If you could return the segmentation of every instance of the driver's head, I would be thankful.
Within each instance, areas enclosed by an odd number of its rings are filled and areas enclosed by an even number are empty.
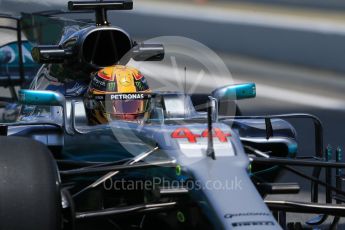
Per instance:
[[[91,124],[103,124],[115,119],[120,120],[134,121],[135,120],[142,119],[148,111],[151,92],[144,76],[135,68],[119,65],[114,65],[116,66],[107,67],[97,72],[92,74],[90,84],[84,100],[86,110],[88,118]]]

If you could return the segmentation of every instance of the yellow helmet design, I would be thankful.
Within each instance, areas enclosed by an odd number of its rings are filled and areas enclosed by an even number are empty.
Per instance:
[[[151,96],[151,91],[144,76],[140,72],[138,69],[131,67],[119,65],[115,65],[101,69],[97,72],[92,74],[89,88],[85,96],[84,101],[87,115],[91,124],[101,124],[106,123],[113,119],[131,120],[135,120],[143,117],[148,110]]]

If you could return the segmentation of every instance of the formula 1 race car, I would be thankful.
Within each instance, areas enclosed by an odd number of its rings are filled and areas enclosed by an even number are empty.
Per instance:
[[[154,62],[156,66],[169,57],[165,44],[134,42],[126,31],[110,25],[107,18],[107,10],[130,10],[134,6],[130,0],[120,1],[88,2],[68,2],[68,8],[73,11],[96,11],[96,25],[76,26],[67,27],[58,45],[37,45],[32,50],[33,59],[42,65],[29,88],[19,90],[19,100],[22,105],[16,122],[0,124],[0,227],[4,229],[178,229],[300,229],[299,224],[286,223],[285,212],[296,212],[321,214],[308,221],[309,226],[321,224],[330,216],[335,216],[332,226],[336,226],[340,216],[344,216],[345,207],[340,204],[344,199],[345,192],[341,189],[341,170],[337,170],[337,185],[332,185],[332,168],[343,168],[345,164],[341,163],[341,150],[337,149],[337,162],[329,161],[329,152],[324,154],[322,126],[318,118],[308,114],[293,114],[258,116],[243,116],[239,110],[235,100],[254,98],[256,94],[255,83],[219,85],[208,91],[204,89],[199,92],[187,93],[182,81],[183,91],[162,89],[158,86],[165,78],[145,76],[151,90],[145,92],[97,95],[86,103],[85,95],[91,85],[115,88],[115,84],[106,84],[102,81],[92,81],[90,75],[96,80],[100,69],[104,80],[107,76],[105,67],[116,65],[137,67],[144,72]],[[139,122],[126,119],[113,119],[105,123],[99,124],[90,123],[88,105],[110,100],[111,108],[116,105],[115,99],[123,101],[146,101],[147,111]],[[295,128],[288,122],[290,118],[311,119],[315,126],[316,157],[301,159],[297,157],[297,140]],[[299,185],[295,183],[276,183],[277,176],[282,169],[288,170],[311,181],[311,202],[301,202],[265,199],[268,194],[293,194],[299,192]],[[326,186],[326,204],[318,204],[318,189],[320,185]],[[314,175],[309,176],[291,166],[312,166]],[[326,182],[319,180],[322,167],[326,168]],[[138,88],[142,81],[142,75],[133,75]],[[132,79],[124,77],[122,82],[124,86]],[[332,204],[332,199],[336,199],[338,204]]]

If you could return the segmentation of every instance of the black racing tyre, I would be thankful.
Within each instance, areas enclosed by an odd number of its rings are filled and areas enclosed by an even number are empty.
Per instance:
[[[59,178],[56,164],[49,150],[42,144],[31,139],[15,137],[0,137],[0,230],[56,230],[61,228],[61,197],[59,189]]]

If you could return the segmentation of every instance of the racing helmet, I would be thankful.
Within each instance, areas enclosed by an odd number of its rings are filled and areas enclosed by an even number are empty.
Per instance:
[[[151,91],[144,76],[140,72],[138,69],[131,67],[120,65],[116,65],[101,69],[97,72],[91,74],[91,81],[84,97],[86,112],[90,124],[102,124],[107,123],[112,120],[117,119],[129,121],[133,121],[143,119],[147,114],[149,107],[151,95]]]

